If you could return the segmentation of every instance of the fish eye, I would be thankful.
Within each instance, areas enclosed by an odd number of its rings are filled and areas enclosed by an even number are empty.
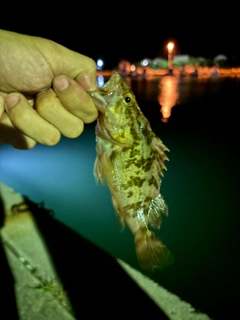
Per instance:
[[[127,93],[123,95],[124,102],[127,106],[131,106],[134,102],[134,98],[132,94],[131,93]]]
[[[125,100],[126,103],[130,103],[131,101],[131,99],[128,95],[125,99]]]

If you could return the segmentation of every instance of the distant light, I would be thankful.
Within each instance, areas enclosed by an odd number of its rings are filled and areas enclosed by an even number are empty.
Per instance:
[[[136,69],[136,66],[132,64],[130,67],[130,69],[133,73]]]
[[[104,85],[105,81],[104,77],[101,75],[100,74],[97,78],[98,87],[100,88]]]
[[[149,62],[147,61],[149,60],[146,59],[142,60],[141,65],[143,66],[147,66]]]
[[[101,70],[104,64],[103,60],[102,59],[98,59],[96,63],[97,67],[96,65],[97,69],[97,70]]]
[[[168,50],[171,51],[173,50],[174,46],[175,45],[171,42],[169,42],[167,46]]]

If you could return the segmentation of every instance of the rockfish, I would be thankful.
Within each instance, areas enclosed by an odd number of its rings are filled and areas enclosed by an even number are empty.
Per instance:
[[[125,81],[115,72],[107,83],[96,92],[90,93],[99,111],[99,115],[96,127],[96,147],[97,157],[94,166],[94,175],[97,181],[102,183],[106,181],[111,193],[113,206],[122,224],[127,224],[134,236],[136,251],[140,264],[144,269],[151,270],[155,268],[164,268],[172,262],[172,256],[170,252],[166,247],[155,235],[151,229],[154,228],[160,229],[162,221],[162,214],[168,216],[168,210],[164,200],[160,193],[161,177],[165,168],[164,161],[168,159],[164,151],[169,151],[159,138],[154,134],[148,121],[143,114],[138,105],[135,97],[131,89]]]

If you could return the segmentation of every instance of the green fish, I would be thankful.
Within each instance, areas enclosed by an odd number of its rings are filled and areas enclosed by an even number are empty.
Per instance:
[[[156,236],[152,230],[153,228],[160,229],[162,222],[162,215],[168,216],[168,208],[160,192],[160,188],[164,169],[166,169],[164,161],[168,159],[165,153],[168,149],[162,142],[153,132],[148,121],[143,114],[129,85],[122,79],[120,75],[114,72],[108,82],[96,92],[90,93],[99,111],[99,115],[96,127],[96,148],[97,156],[94,167],[94,175],[97,182],[103,183],[106,181],[111,193],[113,205],[122,225],[127,225],[133,234],[136,250],[140,265],[147,270],[153,270],[156,268],[164,268],[172,263],[173,259],[172,255],[166,247]]]

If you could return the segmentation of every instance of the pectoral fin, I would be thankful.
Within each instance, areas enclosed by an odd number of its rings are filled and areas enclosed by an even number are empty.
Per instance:
[[[104,174],[103,169],[101,165],[101,163],[98,156],[97,156],[95,160],[93,171],[93,176],[94,174],[95,179],[98,184],[101,183],[103,184],[104,182],[105,177]]]
[[[160,229],[159,228],[161,227],[162,219],[162,214],[168,216],[168,208],[162,196],[159,194],[156,198],[152,199],[149,206],[148,213],[147,218],[148,216],[148,222],[151,227]]]

